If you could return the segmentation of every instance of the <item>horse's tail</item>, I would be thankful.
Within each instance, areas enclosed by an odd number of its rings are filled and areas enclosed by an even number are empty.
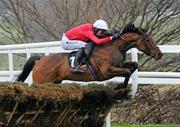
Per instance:
[[[40,56],[31,56],[27,61],[24,66],[22,71],[21,74],[20,73],[15,81],[20,82],[24,82],[33,68],[37,59],[38,60],[42,57]]]

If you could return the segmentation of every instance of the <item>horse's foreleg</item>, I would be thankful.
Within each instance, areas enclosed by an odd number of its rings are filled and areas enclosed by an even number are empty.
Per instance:
[[[111,66],[108,71],[109,71],[109,72],[108,76],[112,76],[112,75],[116,76],[129,75],[131,74],[131,71],[127,68],[119,68]]]
[[[123,83],[124,84],[122,84],[115,88],[117,89],[122,88],[126,88],[128,84],[130,77],[132,74],[133,72],[134,74],[134,72],[138,67],[138,63],[136,62],[126,62],[128,63],[123,63],[125,64],[121,67],[126,68],[128,68],[130,70],[130,74],[128,75],[121,75],[126,78],[125,79]]]
[[[128,68],[131,72],[131,75],[138,67],[138,63],[136,62],[128,62],[124,63],[122,67],[124,68]]]
[[[131,72],[131,74],[130,75],[126,75],[125,78],[124,82],[122,86],[123,87],[127,87],[130,77],[138,67],[138,63],[136,62],[126,62],[128,63],[123,63],[125,64],[121,67],[126,68],[128,68]]]

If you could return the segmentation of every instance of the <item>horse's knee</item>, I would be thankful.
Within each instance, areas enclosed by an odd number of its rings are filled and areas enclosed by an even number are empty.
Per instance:
[[[131,69],[131,74],[134,73],[135,70],[138,69],[138,63],[136,62],[132,62],[131,68],[130,71]]]
[[[134,68],[137,69],[138,67],[138,63],[136,62],[132,62]]]

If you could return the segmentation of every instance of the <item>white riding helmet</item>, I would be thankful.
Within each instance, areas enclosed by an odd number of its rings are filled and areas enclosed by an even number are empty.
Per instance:
[[[94,22],[93,27],[99,29],[108,30],[108,26],[106,22],[107,21],[102,20],[98,20]]]

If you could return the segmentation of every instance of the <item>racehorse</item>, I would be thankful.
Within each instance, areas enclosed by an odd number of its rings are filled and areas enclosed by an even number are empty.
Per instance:
[[[111,41],[106,44],[102,45],[95,46],[92,54],[89,60],[93,66],[99,81],[110,79],[116,76],[120,76],[125,77],[123,84],[119,85],[122,88],[126,88],[128,84],[129,79],[131,75],[138,67],[138,62],[125,62],[126,56],[127,51],[132,48],[136,48],[141,51],[147,55],[152,57],[156,60],[160,59],[162,56],[160,49],[156,46],[155,42],[151,35],[146,32],[141,28],[136,27],[131,22],[124,27],[123,31],[120,36],[116,41]],[[28,61],[24,65],[22,73],[18,77],[16,81],[20,82],[24,82],[27,77],[32,69],[33,73],[33,83],[37,83],[39,84],[51,82],[49,83],[61,83],[62,80],[86,81],[94,81],[96,80],[89,69],[82,73],[76,73],[71,71],[68,64],[68,53],[58,53],[45,56],[34,56],[30,57]]]

